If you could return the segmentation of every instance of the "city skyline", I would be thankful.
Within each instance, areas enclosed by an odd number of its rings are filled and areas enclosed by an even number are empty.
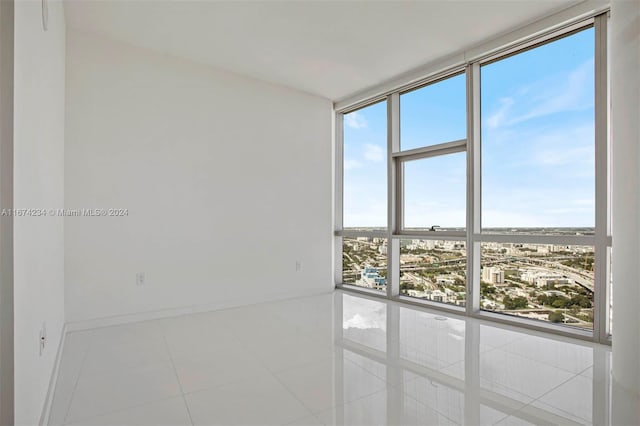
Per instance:
[[[481,243],[480,273],[480,309],[589,329],[593,327],[594,257],[594,247],[587,245],[508,243]],[[467,273],[467,254],[465,242],[433,239],[401,239],[400,244],[400,264],[399,287],[401,295],[462,307],[466,305]],[[343,283],[385,292],[387,283],[387,239],[379,237],[353,237],[343,239]]]

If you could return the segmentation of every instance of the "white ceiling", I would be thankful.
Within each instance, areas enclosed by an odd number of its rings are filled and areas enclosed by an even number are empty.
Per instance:
[[[419,66],[469,47],[492,37],[579,2],[575,0],[429,1],[408,2],[392,1],[300,1],[278,2],[153,0],[141,1],[89,1],[65,0],[67,26],[108,36],[118,40],[256,78],[302,90],[334,100],[340,99],[385,81]]]

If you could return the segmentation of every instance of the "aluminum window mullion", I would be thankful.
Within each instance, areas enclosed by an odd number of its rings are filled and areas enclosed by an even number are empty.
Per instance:
[[[404,162],[417,160],[437,157],[466,151],[466,140],[461,144],[457,143],[453,145],[443,144],[441,145],[447,145],[434,150],[430,149],[421,149],[417,152],[409,154],[403,153],[396,154],[395,157],[399,162]]]
[[[413,149],[405,151],[400,151],[399,142],[397,149],[391,153],[393,157],[412,157],[419,156],[422,158],[421,154],[435,153],[433,155],[443,155],[438,152],[453,148],[458,148],[463,151],[467,143],[466,139],[452,141]]]
[[[474,237],[475,242],[493,242],[502,243],[531,244],[573,245],[583,245],[596,246],[596,240],[595,236],[581,235],[571,235],[567,236],[559,235],[544,235],[522,234],[475,234]]]
[[[388,166],[387,175],[387,182],[388,186],[387,197],[388,214],[387,231],[387,296],[390,298],[397,296],[400,290],[399,285],[400,244],[398,240],[393,239],[392,236],[395,231],[398,218],[399,210],[397,205],[398,201],[396,194],[400,189],[396,182],[398,178],[397,168],[401,167],[393,157],[393,153],[399,151],[400,147],[400,102],[398,92],[388,96],[387,101],[387,128],[388,132],[387,145],[387,162]]]
[[[481,215],[480,204],[481,200],[480,185],[480,73],[479,64],[476,63],[468,66],[467,71],[467,210],[467,230],[467,282],[466,311],[468,315],[479,312],[481,305],[480,296],[480,245],[476,243],[474,235],[480,232]]]
[[[596,203],[595,232],[594,285],[594,340],[604,343],[608,336],[608,321],[609,315],[607,266],[608,214],[609,209],[607,192],[608,176],[608,141],[607,46],[607,25],[608,17],[606,13],[596,17],[594,22],[595,34],[595,154],[595,198]]]
[[[404,205],[404,166],[403,162],[396,158],[394,159],[395,165],[395,220],[393,232],[396,233],[400,233],[404,228],[404,211],[403,213]]]
[[[386,238],[388,233],[384,230],[362,230],[348,229],[344,229],[341,231],[335,231],[334,235],[342,237],[356,238],[359,237],[382,238]]]
[[[392,234],[392,239],[416,239],[425,240],[448,241],[466,241],[466,234],[463,232],[448,232],[444,231],[430,232],[420,232],[404,231],[406,232]]]
[[[499,50],[488,55],[483,55],[472,60],[483,65],[489,64],[527,51],[527,50],[534,49],[543,45],[548,44],[577,32],[579,32],[592,25],[594,21],[593,17],[555,29],[537,37],[514,45],[504,49]]]
[[[334,285],[342,284],[343,278],[342,250],[343,240],[342,236],[335,234],[343,230],[343,196],[344,174],[343,166],[344,162],[343,130],[344,114],[340,113],[335,113],[335,142],[334,153],[335,157],[334,186],[335,190],[334,199],[334,269]]]

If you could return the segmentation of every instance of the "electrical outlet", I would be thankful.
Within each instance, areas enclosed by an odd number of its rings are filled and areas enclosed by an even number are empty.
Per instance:
[[[46,346],[47,341],[46,324],[47,323],[43,323],[40,331],[39,338],[39,354],[41,357],[43,353]]]
[[[140,286],[144,286],[145,284],[145,274],[142,272],[136,274],[136,285]]]
[[[296,260],[295,268],[296,272],[300,272],[302,269],[302,261],[300,260]]]

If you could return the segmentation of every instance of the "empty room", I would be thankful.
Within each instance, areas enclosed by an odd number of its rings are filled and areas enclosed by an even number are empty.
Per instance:
[[[640,0],[433,0],[411,1],[302,0],[0,0],[0,425],[640,425]]]

